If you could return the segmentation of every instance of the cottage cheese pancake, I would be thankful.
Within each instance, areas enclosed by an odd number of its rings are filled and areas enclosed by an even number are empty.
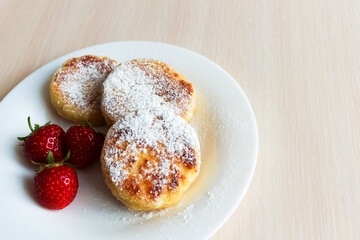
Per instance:
[[[108,131],[102,152],[101,161],[102,169],[106,183],[111,190],[114,196],[132,210],[151,210],[163,208],[173,205],[179,202],[183,194],[198,176],[200,169],[200,148],[198,138],[194,130],[184,119],[177,115],[165,111],[155,110],[140,110],[135,113],[128,114],[114,124]]]
[[[87,121],[94,125],[99,125],[105,123],[101,111],[101,88],[105,79],[116,65],[116,61],[110,59],[106,57],[101,57],[89,55],[70,59],[63,64],[61,68],[56,71],[51,80],[50,89],[51,101],[57,112],[63,117],[77,123],[83,123]]]
[[[165,108],[172,112],[182,117],[189,122],[191,118],[196,105],[195,98],[195,91],[193,85],[187,81],[186,77],[182,75],[165,63],[151,59],[137,59],[125,62],[117,66],[104,82],[102,94],[102,109],[103,115],[109,126],[127,114],[142,109],[150,109]]]

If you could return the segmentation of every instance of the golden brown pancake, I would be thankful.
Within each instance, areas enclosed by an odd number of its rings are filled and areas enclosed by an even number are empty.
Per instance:
[[[120,64],[115,68],[113,72],[109,74],[103,85],[102,98],[102,109],[103,115],[109,126],[127,114],[142,109],[149,109],[166,108],[190,122],[196,105],[195,99],[195,90],[192,84],[187,81],[186,77],[180,74],[170,66],[160,61],[151,59],[135,59]]]
[[[110,59],[106,57],[101,57],[90,55],[69,59],[63,64],[61,68],[56,71],[51,80],[50,87],[50,91],[51,101],[57,112],[63,117],[77,123],[83,123],[88,121],[93,125],[99,125],[105,123],[104,119],[101,112],[101,90],[103,82],[116,65],[116,61]]]
[[[200,148],[197,136],[194,130],[184,119],[177,115],[164,111],[140,110],[135,113],[128,114],[114,124],[108,131],[102,152],[101,161],[102,169],[106,184],[111,190],[114,196],[128,207],[129,209],[137,211],[161,209],[178,203],[184,193],[197,177],[200,170]]]

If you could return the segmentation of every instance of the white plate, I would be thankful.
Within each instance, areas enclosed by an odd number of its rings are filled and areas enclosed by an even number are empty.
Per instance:
[[[256,163],[258,145],[256,121],[250,104],[242,90],[229,74],[216,64],[202,56],[186,49],[162,43],[137,42],[116,42],[94,46],[70,53],[47,64],[30,75],[10,92],[0,103],[0,124],[1,128],[0,149],[1,155],[0,182],[2,195],[0,199],[0,213],[1,239],[162,239],[207,239],[220,228],[239,204],[247,189],[254,171]],[[179,205],[165,211],[145,213],[137,213],[129,211],[116,200],[105,186],[98,163],[88,170],[78,171],[80,188],[74,202],[64,209],[59,211],[43,209],[34,199],[32,181],[34,174],[33,167],[24,158],[16,136],[25,136],[28,132],[26,121],[27,116],[31,116],[33,122],[42,124],[49,120],[62,126],[66,130],[72,124],[57,115],[50,103],[48,89],[49,81],[53,73],[67,58],[90,54],[112,57],[119,62],[135,58],[153,58],[161,60],[171,65],[190,80],[198,91],[198,103],[192,123],[200,138],[202,154],[202,162],[200,176],[187,192]]]

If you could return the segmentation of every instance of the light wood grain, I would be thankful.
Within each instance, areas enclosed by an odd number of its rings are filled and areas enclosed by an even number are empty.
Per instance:
[[[100,43],[124,40],[149,40],[175,44],[195,51],[215,61],[235,78],[246,93],[253,106],[258,123],[260,144],[258,162],[254,178],[246,195],[237,210],[228,221],[211,239],[360,239],[360,96],[360,1],[310,0],[253,0],[151,1],[112,1],[106,0],[54,1],[0,0],[0,100],[4,97],[12,88],[30,73],[52,60],[74,50]]]

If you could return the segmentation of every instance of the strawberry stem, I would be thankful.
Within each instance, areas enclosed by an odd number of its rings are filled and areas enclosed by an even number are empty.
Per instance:
[[[28,137],[17,137],[18,140],[23,141]]]
[[[46,159],[49,164],[53,164],[55,161],[54,157],[51,151],[49,150],[47,154],[47,155]]]
[[[87,121],[83,124],[88,127],[92,127],[90,122],[88,121]]]
[[[70,150],[69,150],[65,157],[62,161],[65,162],[69,160],[70,158]]]
[[[50,124],[52,122],[50,121],[46,122],[46,124],[42,126],[38,125],[40,124],[35,124],[33,129],[30,119],[30,115],[27,119],[28,125],[31,131],[30,134],[26,135],[28,136],[22,137],[17,137],[18,140],[23,141],[37,131],[41,128]]]
[[[97,129],[93,127],[89,121],[86,121],[84,124],[84,126],[89,127],[95,131],[95,133],[99,133]]]
[[[38,172],[40,172],[44,170],[46,168],[59,167],[57,166],[67,165],[73,168],[75,167],[73,165],[69,163],[65,163],[70,157],[70,150],[65,157],[62,161],[56,162],[51,151],[48,151],[47,156],[47,163],[38,163],[31,160],[31,161],[34,165],[38,165],[40,167]]]
[[[29,128],[30,128],[31,132],[34,132],[34,129],[33,128],[30,120],[30,116],[28,116],[27,120]],[[35,126],[36,126],[36,125],[35,124]]]

